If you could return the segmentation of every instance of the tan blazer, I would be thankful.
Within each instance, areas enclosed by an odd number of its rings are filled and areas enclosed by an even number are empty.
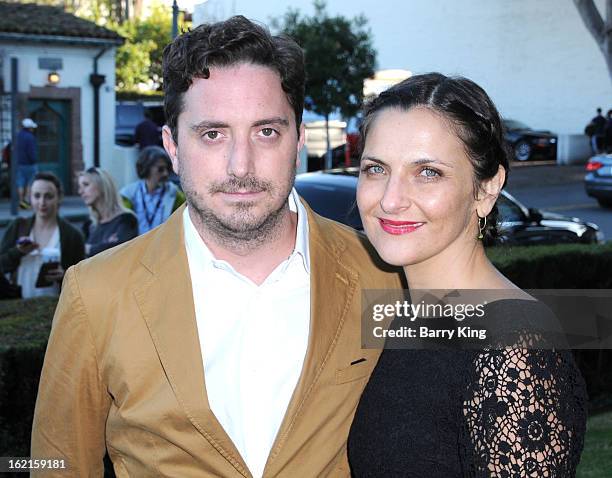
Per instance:
[[[106,445],[118,477],[251,477],[238,451],[213,414],[208,404],[187,259],[184,245],[181,207],[161,226],[150,233],[79,264],[67,271],[59,304],[55,314],[38,393],[32,436],[32,458],[65,458],[69,470],[57,472],[57,477],[103,476],[103,458]],[[373,262],[360,237],[350,229],[308,212],[311,265],[311,319],[309,343],[303,369],[267,462],[264,477],[350,476],[346,456],[346,441],[356,405],[381,351],[360,349],[360,301],[362,288],[400,288],[399,274],[381,271]]]

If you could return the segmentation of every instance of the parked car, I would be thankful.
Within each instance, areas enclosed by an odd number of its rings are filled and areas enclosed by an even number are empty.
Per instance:
[[[517,161],[525,161],[535,159],[556,160],[557,152],[557,135],[549,131],[537,131],[518,121],[506,118],[503,122],[505,130],[504,133],[505,138],[513,153],[514,157]]]
[[[502,191],[497,203],[499,211],[499,223],[501,234],[495,244],[522,245],[534,245],[568,243],[600,243],[604,241],[604,236],[597,225],[577,219],[533,208],[527,208],[506,191]],[[318,214],[329,218],[359,230],[364,230],[356,205],[356,190],[359,171],[357,167],[301,174],[296,177],[295,186],[298,192]]]
[[[161,102],[124,101],[116,102],[115,115],[115,143],[122,146],[130,146],[134,145],[134,134],[136,126],[145,119],[144,114],[146,108],[152,113],[152,120],[161,127],[165,122],[165,118]]]
[[[586,166],[587,174],[585,177],[585,187],[587,195],[596,198],[601,206],[612,208],[612,153],[608,154],[600,154],[590,158]]]
[[[346,135],[347,142],[333,148],[332,149],[332,168],[341,168],[347,166],[354,166],[359,164],[359,133],[350,133]],[[308,171],[317,171],[325,168],[326,153],[324,153],[318,158],[309,158],[309,166]]]

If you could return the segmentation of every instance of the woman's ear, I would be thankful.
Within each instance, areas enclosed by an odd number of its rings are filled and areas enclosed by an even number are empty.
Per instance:
[[[477,205],[477,212],[479,217],[486,217],[491,212],[504,184],[506,177],[506,171],[504,167],[500,165],[498,168],[497,173],[492,177],[481,182],[479,186]]]

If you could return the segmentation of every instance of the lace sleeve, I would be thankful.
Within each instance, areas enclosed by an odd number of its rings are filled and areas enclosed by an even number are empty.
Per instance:
[[[475,356],[473,364],[473,373],[467,387],[468,392],[463,404],[465,430],[461,441],[462,457],[467,476],[484,477],[574,477],[583,446],[586,418],[586,395],[584,382],[569,351],[515,349],[479,351]]]

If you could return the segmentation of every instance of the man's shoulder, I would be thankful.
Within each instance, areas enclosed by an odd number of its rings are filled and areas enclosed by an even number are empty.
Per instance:
[[[369,274],[378,275],[390,275],[394,276],[398,275],[401,271],[400,269],[389,265],[382,261],[372,245],[367,238],[365,234],[345,225],[313,213],[312,218],[316,223],[316,228],[321,239],[332,248],[332,253],[336,254],[341,262],[355,270]]]
[[[126,184],[126,185],[121,188],[119,192],[121,196],[127,197],[128,199],[132,197],[135,193],[137,190],[139,186],[141,181],[139,180],[134,182]]]

